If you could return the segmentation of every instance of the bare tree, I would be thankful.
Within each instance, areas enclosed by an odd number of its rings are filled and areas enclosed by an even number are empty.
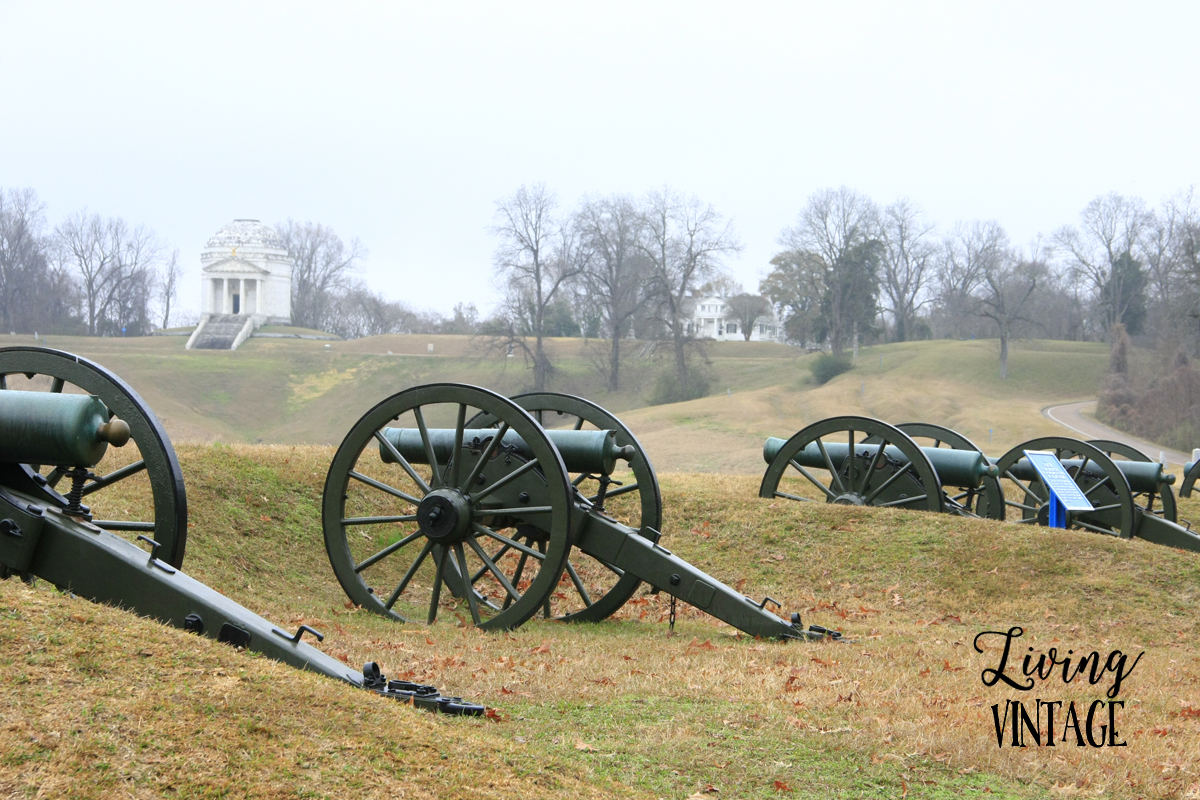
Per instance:
[[[993,321],[997,325],[1000,342],[1000,379],[1006,379],[1010,340],[1018,323],[1032,321],[1027,313],[1030,303],[1041,282],[1045,280],[1048,270],[1046,264],[1041,258],[1040,246],[1035,244],[1029,257],[1024,259],[1016,253],[1008,251],[984,264],[975,306],[977,314]]]
[[[1103,328],[1106,333],[1118,322],[1126,323],[1128,314],[1139,300],[1144,300],[1144,279],[1141,275],[1142,241],[1153,221],[1142,200],[1111,193],[1092,200],[1081,214],[1082,230],[1064,226],[1055,233],[1054,240],[1069,256],[1072,268],[1079,277],[1090,284],[1099,302],[1103,319]],[[1130,327],[1131,332],[1136,332],[1134,325]]]
[[[534,384],[537,391],[545,391],[551,365],[544,349],[546,310],[557,299],[563,286],[580,273],[587,261],[587,252],[581,245],[577,233],[569,226],[564,226],[556,216],[557,200],[541,183],[531,187],[521,186],[512,197],[497,202],[496,223],[491,230],[500,240],[494,255],[497,276],[505,288],[507,309],[510,316],[528,316],[534,345],[531,353],[534,366]],[[514,324],[506,327],[508,342],[528,350],[520,327]]]
[[[600,308],[609,341],[608,351],[603,362],[608,391],[617,391],[620,387],[621,339],[627,330],[628,324],[648,295],[650,264],[644,253],[644,220],[635,202],[626,195],[587,200],[575,215],[575,226],[590,257],[581,277]]]
[[[169,327],[171,311],[178,292],[178,282],[183,270],[178,261],[179,251],[174,249],[163,265],[161,275],[159,276],[158,291],[162,314],[162,321],[161,328],[165,329]]]
[[[929,301],[925,296],[926,286],[933,277],[936,248],[931,238],[933,226],[923,222],[920,209],[911,200],[901,199],[884,209],[880,234],[884,245],[882,264],[882,288],[895,324],[896,341],[907,341],[912,334],[911,326],[919,310]]]
[[[647,194],[643,207],[643,235],[635,240],[650,264],[651,286],[647,289],[655,298],[658,318],[667,330],[672,342],[677,383],[682,396],[691,396],[687,346],[693,342],[687,326],[692,312],[690,297],[699,284],[719,275],[721,257],[742,249],[730,224],[709,205],[703,204],[696,196],[684,197],[667,187]]]
[[[978,221],[971,223],[957,223],[949,235],[944,238],[936,258],[936,298],[935,303],[941,336],[959,336],[965,333],[964,329],[976,309],[975,293],[983,282],[987,271],[997,269],[996,265],[1006,256],[1009,247],[1007,235],[997,222],[991,221],[983,222]]]
[[[771,304],[762,296],[743,292],[726,299],[726,304],[734,319],[738,324],[745,341],[750,341],[753,332],[753,328],[757,321],[771,314]]]
[[[153,233],[141,226],[132,227],[120,218],[103,219],[98,215],[80,211],[68,218],[55,229],[62,265],[78,274],[85,305],[85,319],[89,334],[147,333],[151,326],[149,309],[156,280],[156,267],[161,258],[162,247]]]
[[[0,190],[0,331],[28,331],[30,325],[43,321],[36,315],[45,289],[46,272],[49,268],[47,254],[49,243],[45,234],[44,206],[32,189],[18,190]]]
[[[346,245],[332,228],[313,222],[300,223],[290,219],[275,226],[294,265],[292,276],[292,322],[299,327],[322,329],[329,323],[332,307],[337,301],[337,292],[349,290],[351,277],[367,254],[366,249],[357,238]]]
[[[878,281],[876,272],[879,258],[878,213],[876,206],[869,198],[843,186],[837,189],[824,189],[812,194],[796,225],[784,230],[778,242],[790,250],[816,256],[822,264],[822,299],[823,313],[833,354],[840,356],[852,333],[856,333],[861,322],[869,322],[875,315]]]

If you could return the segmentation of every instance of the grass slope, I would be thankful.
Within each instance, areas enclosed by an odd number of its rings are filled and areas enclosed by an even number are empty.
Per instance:
[[[683,612],[674,637],[667,637],[663,599],[640,595],[608,623],[572,626],[537,620],[504,635],[447,625],[397,625],[348,607],[323,555],[318,512],[329,447],[180,446],[192,512],[186,571],[287,627],[307,623],[327,633],[324,649],[353,663],[379,659],[388,674],[428,682],[499,709],[501,723],[437,718],[115,611],[13,581],[0,583],[0,687],[0,787],[6,795],[340,797],[842,797],[1066,796],[1175,797],[1200,793],[1200,658],[1194,646],[1200,557],[1144,543],[927,514],[759,500],[754,477],[665,474],[666,546],[753,597],[771,595],[809,621],[841,627],[853,643],[785,644],[749,640],[697,613]],[[971,647],[976,633],[1024,626],[1023,645],[1146,654],[1122,687],[1118,721],[1125,748],[997,748],[990,707],[1022,694],[983,686],[979,674],[999,660],[995,642],[981,655]],[[1090,703],[1111,685],[1051,679],[1029,696]],[[1200,504],[1188,501],[1183,514],[1196,517]]]
[[[918,342],[863,348],[855,369],[820,387],[814,385],[807,367],[812,357],[783,345],[735,342],[713,343],[708,350],[714,395],[690,402],[654,407],[645,405],[657,375],[665,366],[650,344],[625,341],[624,390],[606,393],[591,360],[599,343],[560,338],[547,344],[556,368],[550,389],[585,396],[621,415],[648,447],[659,470],[762,473],[761,448],[766,436],[788,436],[810,422],[836,414],[865,414],[893,422],[922,421],[950,425],[996,456],[1033,436],[1067,432],[1039,414],[1044,405],[1093,397],[1107,366],[1107,349],[1098,343],[1020,342],[1010,357],[1008,381],[999,381],[995,341]],[[466,382],[511,394],[528,389],[532,374],[523,360],[488,351],[482,341],[465,336],[382,336],[343,342],[252,338],[236,352],[185,351],[183,337],[149,337],[141,339],[52,338],[49,345],[95,359],[120,375],[147,399],[175,441],[336,444],[357,418],[377,402],[402,388],[435,381]],[[31,343],[30,337],[0,337],[0,345]]]

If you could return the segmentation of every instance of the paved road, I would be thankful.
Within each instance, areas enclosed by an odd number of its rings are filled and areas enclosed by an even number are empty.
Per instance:
[[[1161,452],[1169,464],[1183,465],[1191,460],[1191,455],[1136,438],[1107,426],[1081,413],[1085,408],[1090,411],[1094,410],[1096,400],[1083,402],[1051,406],[1042,409],[1042,415],[1072,431],[1076,438],[1093,439],[1106,439],[1125,443],[1142,451],[1153,459],[1157,460]]]

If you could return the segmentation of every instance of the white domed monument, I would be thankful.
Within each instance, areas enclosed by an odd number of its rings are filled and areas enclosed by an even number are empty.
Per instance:
[[[202,272],[201,321],[187,342],[187,349],[235,349],[258,327],[269,324],[291,324],[291,285],[293,264],[278,233],[272,228],[255,219],[237,219],[224,226],[209,239],[201,256]]]

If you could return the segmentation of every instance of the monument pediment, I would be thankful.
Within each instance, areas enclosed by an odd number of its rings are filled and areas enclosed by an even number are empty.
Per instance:
[[[203,272],[211,274],[216,273],[224,273],[233,274],[246,273],[257,274],[266,276],[271,274],[268,270],[250,262],[234,256],[230,256],[209,266],[203,267]]]

